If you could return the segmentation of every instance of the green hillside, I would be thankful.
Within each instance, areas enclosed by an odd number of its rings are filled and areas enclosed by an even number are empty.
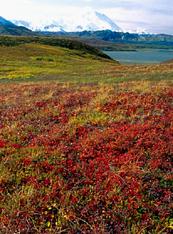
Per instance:
[[[152,65],[132,65],[122,65],[117,62],[112,60],[106,55],[97,49],[84,43],[70,39],[54,37],[16,37],[0,36],[0,81],[5,82],[10,80],[21,81],[38,81],[42,80],[49,81],[55,80],[59,82],[81,83],[96,83],[100,82],[113,83],[128,81],[147,80],[157,81],[164,80],[172,80],[173,76],[173,69],[172,64],[168,63]]]
[[[84,46],[84,44],[67,41],[59,40],[63,45],[54,44],[54,46],[46,45],[50,42],[43,39],[38,39],[43,41],[39,43],[30,43],[32,40],[28,38],[28,42],[27,44],[27,40],[20,38],[20,40],[10,37],[11,41],[5,37],[0,39],[0,55],[1,53],[0,62],[0,79],[24,79],[28,78],[37,79],[56,79],[61,80],[65,78],[80,77],[100,76],[100,72],[107,70],[107,68],[111,66],[115,66],[117,62],[110,60],[109,57],[89,46]],[[53,39],[52,44],[56,42]]]
[[[7,36],[1,36],[0,39],[0,45],[3,46],[15,46],[28,43],[37,43],[46,45],[62,47],[67,48],[73,50],[80,50],[83,54],[88,53],[98,57],[106,58],[107,59],[111,59],[109,56],[103,53],[98,49],[83,42],[73,39],[57,37],[41,37],[31,36],[25,37]]]

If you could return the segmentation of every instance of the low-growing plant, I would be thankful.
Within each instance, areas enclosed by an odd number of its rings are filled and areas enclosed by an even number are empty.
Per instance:
[[[134,83],[127,83],[116,86],[91,84],[83,85],[76,85],[52,83],[35,83],[1,84],[0,103],[0,195],[1,200],[0,209],[0,232],[5,233],[143,233],[172,233],[172,167],[173,145],[173,89],[171,85],[163,82],[156,85],[147,81],[147,83],[137,83],[136,89]],[[144,85],[145,89],[140,88]]]

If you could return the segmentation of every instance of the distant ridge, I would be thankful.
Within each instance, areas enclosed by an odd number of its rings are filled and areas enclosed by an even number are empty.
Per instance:
[[[147,48],[153,48],[162,49],[173,48],[173,35],[161,34],[151,34],[143,33],[145,34],[124,32],[118,31],[118,26],[112,21],[103,14],[98,12],[94,12],[94,16],[92,11],[91,16],[95,17],[99,18],[99,22],[103,21],[109,24],[112,29],[117,29],[117,31],[107,30],[98,30],[94,31],[86,30],[81,31],[82,29],[81,27],[77,27],[79,31],[75,31],[69,32],[63,31],[63,28],[58,28],[62,31],[49,31],[53,27],[57,24],[51,24],[44,29],[48,31],[39,31],[36,32],[26,28],[30,25],[25,21],[21,21],[16,23],[26,25],[24,26],[19,26],[15,25],[14,21],[12,22],[0,16],[0,35],[24,36],[41,36],[60,37],[77,40],[98,48],[98,49],[109,50],[131,50]],[[90,12],[89,15],[90,18]]]
[[[11,21],[7,20],[1,16],[0,17],[0,35],[11,35],[22,36],[33,35],[34,33],[32,31],[25,27],[21,26],[17,26],[13,23]]]

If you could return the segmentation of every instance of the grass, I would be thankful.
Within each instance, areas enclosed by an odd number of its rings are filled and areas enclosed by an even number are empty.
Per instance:
[[[0,46],[0,82],[9,82],[9,80],[16,81],[39,81],[43,80],[48,81],[66,82],[73,83],[115,83],[139,80],[148,80],[152,81],[167,80],[172,80],[173,74],[173,67],[171,63],[155,65],[130,65],[128,66],[120,65],[115,61],[109,60],[96,55],[80,51],[75,49],[71,50],[67,48],[47,45],[41,44],[30,43],[26,44],[23,44],[11,46]]]
[[[0,88],[0,232],[4,234],[9,233],[94,233],[130,233],[148,234],[159,233],[171,233],[173,228],[172,211],[172,163],[173,150],[172,145],[173,133],[173,86],[172,77],[173,67],[171,63],[167,64],[142,66],[124,66],[110,60],[88,53],[83,54],[78,50],[71,50],[67,48],[33,43],[0,47],[0,75],[1,79]]]
[[[35,80],[44,79],[54,79],[61,80],[69,77],[69,72],[72,77],[76,77],[80,78],[84,74],[85,76],[89,76],[93,74],[95,76],[99,76],[99,69],[107,69],[107,66],[111,66],[117,63],[89,54],[82,54],[82,52],[77,50],[71,50],[66,48],[58,47],[54,47],[45,45],[37,44],[27,44],[23,45],[9,47],[0,47],[0,52],[1,56],[0,61],[0,79],[25,79],[27,78]]]

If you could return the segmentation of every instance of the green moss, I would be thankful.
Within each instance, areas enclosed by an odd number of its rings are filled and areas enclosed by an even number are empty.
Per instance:
[[[110,119],[109,115],[102,113],[98,111],[88,111],[90,112],[86,112],[82,113],[79,115],[71,118],[69,122],[71,126],[81,126],[89,123],[96,124],[103,124],[109,121],[110,121]]]

